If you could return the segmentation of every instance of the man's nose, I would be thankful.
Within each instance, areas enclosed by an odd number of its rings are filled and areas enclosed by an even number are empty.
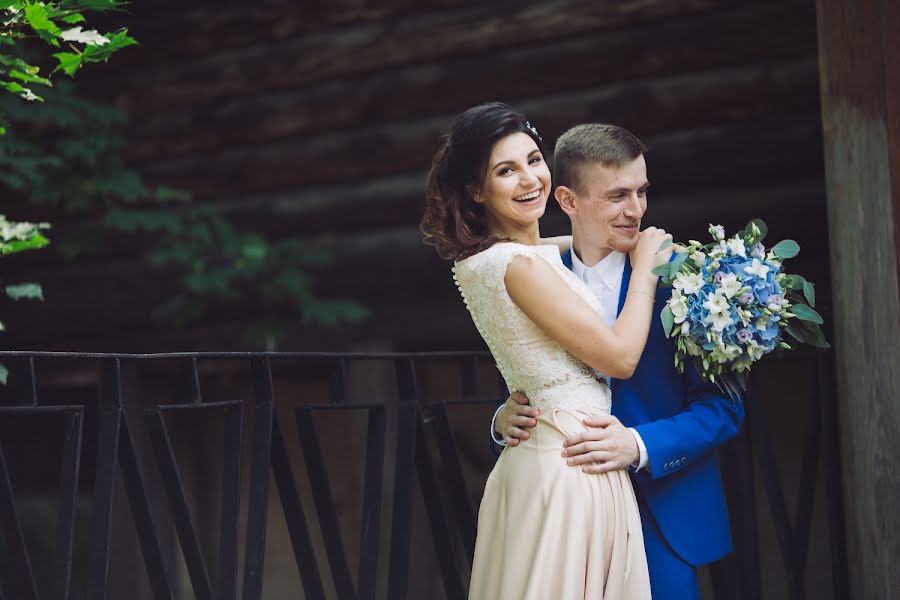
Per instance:
[[[625,214],[629,217],[638,219],[642,218],[645,211],[645,207],[642,203],[638,193],[631,193],[625,208]]]

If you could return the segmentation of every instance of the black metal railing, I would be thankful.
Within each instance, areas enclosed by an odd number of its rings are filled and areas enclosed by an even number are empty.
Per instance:
[[[486,353],[181,353],[144,355],[28,352],[0,352],[0,360],[10,368],[10,382],[0,404],[0,529],[3,539],[0,567],[0,600],[112,598],[109,588],[115,490],[124,488],[151,595],[155,599],[180,598],[172,547],[178,545],[193,598],[237,599],[262,599],[272,478],[274,482],[304,597],[347,600],[402,599],[409,597],[410,564],[421,548],[413,547],[415,507],[423,507],[443,593],[448,600],[464,599],[475,541],[477,495],[467,483],[450,412],[460,406],[480,407],[485,417],[504,396],[503,386]],[[804,583],[818,473],[824,472],[830,545],[834,598],[848,597],[839,469],[820,469],[821,463],[838,465],[835,414],[826,354],[814,354],[816,377],[805,435],[801,478],[787,482],[798,501],[792,519],[767,426],[749,394],[745,432],[723,449],[722,456],[736,543],[735,554],[710,569],[716,598],[762,599],[758,515],[769,514],[775,526],[784,577],[791,599],[805,598]],[[8,456],[17,418],[62,419],[54,542],[39,578],[20,515],[25,500],[17,499]],[[222,422],[217,542],[211,553],[192,508],[191,487],[180,470],[170,424],[188,416]],[[349,551],[333,491],[334,465],[330,469],[316,419],[331,412],[364,418],[365,434],[358,530]],[[203,385],[218,371],[201,372],[204,367],[227,364],[246,370],[253,399],[211,400]],[[154,376],[179,382],[168,398],[134,406],[135,390],[123,383],[123,370],[161,363]],[[367,360],[391,366],[392,386],[363,399],[350,397],[348,371]],[[323,399],[277,398],[273,365],[299,370],[301,379],[325,382]],[[88,560],[73,585],[73,559],[79,496],[90,496],[90,515],[86,538],[78,541]],[[428,377],[417,370],[424,363],[453,372],[451,390],[441,383],[427,394],[420,389]],[[64,401],[74,372],[88,374],[88,385],[98,392],[76,404]],[[81,473],[85,444],[94,450],[93,478]],[[44,371],[56,373],[56,392],[45,399]],[[766,503],[757,502],[755,472],[761,474]],[[162,490],[149,488],[147,465],[152,465]],[[127,415],[139,410],[144,427],[133,430]],[[301,454],[305,484],[292,456]],[[480,421],[479,432],[484,431],[483,452],[487,454],[486,421]],[[297,596],[298,590],[271,593],[267,597]],[[79,489],[82,479],[90,482],[89,490]],[[358,556],[354,574],[351,557]]]

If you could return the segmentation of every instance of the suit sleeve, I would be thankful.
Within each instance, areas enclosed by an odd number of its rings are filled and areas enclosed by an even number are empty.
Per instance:
[[[687,363],[683,377],[685,388],[685,407],[678,413],[670,417],[643,424],[635,427],[646,445],[648,456],[649,476],[658,479],[677,472],[712,452],[720,445],[737,434],[744,419],[743,400],[734,401],[725,396],[714,384],[703,381],[692,365]]]

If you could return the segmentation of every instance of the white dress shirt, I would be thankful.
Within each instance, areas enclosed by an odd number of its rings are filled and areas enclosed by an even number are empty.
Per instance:
[[[600,301],[603,318],[610,327],[614,326],[616,320],[626,257],[625,253],[614,251],[593,266],[588,267],[583,263],[572,249],[571,253],[573,273],[583,281]],[[646,467],[648,463],[648,457],[646,447],[639,433],[633,428],[629,428],[635,438],[639,451],[639,459],[633,466],[639,470]],[[498,408],[491,423],[491,435],[495,442],[501,445],[506,445],[503,439],[498,439],[494,429]]]

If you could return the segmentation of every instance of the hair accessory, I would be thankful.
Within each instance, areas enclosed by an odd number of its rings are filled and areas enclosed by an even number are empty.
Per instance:
[[[536,137],[542,141],[543,141],[536,128],[527,121],[525,123],[525,127],[531,131]]]

